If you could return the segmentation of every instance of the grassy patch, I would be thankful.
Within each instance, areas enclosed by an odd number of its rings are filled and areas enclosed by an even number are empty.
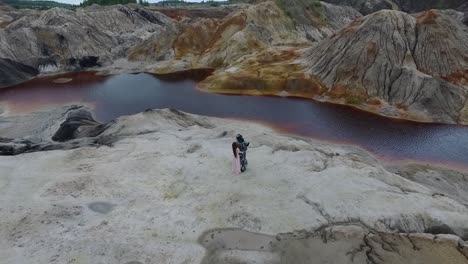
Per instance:
[[[349,96],[345,98],[346,105],[347,104],[357,105],[363,103],[363,99],[361,97],[357,96]]]
[[[276,0],[276,4],[283,10],[285,14],[289,17],[297,24],[303,24],[307,25],[311,24],[317,26],[323,24],[326,20],[326,19],[323,13],[323,8],[319,0]]]

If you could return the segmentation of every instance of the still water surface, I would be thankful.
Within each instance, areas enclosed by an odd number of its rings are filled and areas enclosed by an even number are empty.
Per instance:
[[[103,76],[96,76],[91,73],[79,73],[70,75],[74,80],[67,83],[53,83],[51,78],[40,78],[18,85],[0,89],[0,103],[6,103],[15,111],[30,111],[51,104],[65,104],[74,102],[89,103],[95,105],[95,116],[98,121],[106,122],[120,116],[137,113],[150,108],[174,108],[191,113],[211,116],[247,119],[265,122],[273,126],[294,134],[336,142],[358,145],[383,158],[394,160],[410,159],[428,162],[447,163],[468,167],[468,127],[451,125],[421,123],[395,120],[382,117],[349,107],[302,99],[211,94],[198,91],[195,87],[198,76],[175,76],[162,78],[147,74]]]

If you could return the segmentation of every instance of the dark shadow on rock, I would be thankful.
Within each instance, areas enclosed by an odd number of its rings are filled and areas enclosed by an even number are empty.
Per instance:
[[[31,79],[39,73],[38,70],[32,67],[25,65],[6,59],[0,59],[0,87],[11,85],[25,81]]]
[[[172,81],[177,82],[181,80],[182,79],[189,79],[198,82],[202,81],[214,73],[214,69],[208,68],[195,68],[197,69],[184,70],[170,73],[160,74],[153,73],[152,75],[156,76],[158,79],[166,81]]]
[[[430,227],[425,230],[424,229],[424,233],[427,233],[435,235],[442,234],[446,234],[457,235],[450,227],[445,224],[440,224],[442,225],[435,225]]]
[[[90,112],[84,109],[80,109],[69,112],[68,116],[65,122],[61,124],[59,129],[51,139],[55,141],[62,142],[68,141],[74,139],[86,137],[95,137],[101,134],[107,127],[106,125],[95,121]]]
[[[17,140],[5,138],[0,138],[0,156],[11,156],[20,154],[25,152],[29,150],[34,145],[31,141],[25,140]]]
[[[101,66],[99,62],[99,57],[95,56],[85,56],[81,58],[69,58],[66,62],[68,67],[76,68],[76,70],[81,70],[94,67],[98,67]]]

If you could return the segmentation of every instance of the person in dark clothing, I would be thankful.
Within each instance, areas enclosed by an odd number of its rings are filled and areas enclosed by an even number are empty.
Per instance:
[[[240,134],[239,133],[236,137],[237,143],[236,141],[238,149],[239,147],[240,152],[239,154],[240,158],[241,172],[245,172],[247,168],[248,162],[246,156],[247,149],[250,143],[251,142],[246,142],[242,135]]]

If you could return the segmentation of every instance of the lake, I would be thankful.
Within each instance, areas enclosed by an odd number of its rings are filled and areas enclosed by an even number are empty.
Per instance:
[[[152,108],[173,108],[196,114],[218,117],[255,120],[293,134],[340,143],[357,145],[386,160],[414,160],[426,162],[447,163],[465,167],[468,163],[468,127],[456,125],[432,124],[422,123],[386,118],[347,106],[318,102],[308,99],[214,94],[202,92],[196,89],[196,83],[207,73],[202,70],[198,72],[189,72],[160,76],[148,74],[126,74],[107,76],[97,76],[92,72],[72,73],[61,76],[63,78],[72,78],[72,81],[65,83],[54,83],[55,77],[37,78],[25,83],[0,89],[0,103],[8,105],[13,111],[24,112],[33,111],[44,106],[74,103],[88,103],[94,106],[96,119],[102,122],[106,122],[123,115],[133,114]]]

